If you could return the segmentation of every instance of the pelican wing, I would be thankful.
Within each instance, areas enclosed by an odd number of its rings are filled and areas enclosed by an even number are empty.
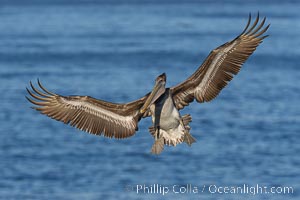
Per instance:
[[[186,106],[195,99],[200,103],[210,101],[215,98],[234,76],[239,72],[241,67],[251,54],[255,51],[257,47],[267,35],[263,35],[268,29],[270,24],[264,27],[265,19],[258,25],[259,19],[259,13],[256,19],[252,26],[250,28],[251,19],[251,15],[249,15],[249,20],[243,32],[233,40],[222,45],[212,51],[200,67],[196,71],[196,72],[183,82],[174,87],[171,88],[175,105],[176,105],[177,109],[181,109]]]
[[[30,84],[33,91],[31,91],[27,88],[28,93],[36,100],[26,97],[29,101],[35,105],[33,108],[52,118],[65,123],[92,134],[101,135],[112,138],[112,137],[120,139],[132,136],[138,128],[137,124],[141,117],[146,117],[148,114],[141,115],[139,111],[147,97],[147,95],[144,97],[135,101],[125,104],[116,104],[100,100],[87,96],[63,96],[50,92],[42,86],[40,82],[38,81],[39,86],[43,92],[34,87],[30,81]]]

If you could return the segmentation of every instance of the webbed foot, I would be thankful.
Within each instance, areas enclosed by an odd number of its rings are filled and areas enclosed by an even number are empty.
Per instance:
[[[157,139],[153,145],[151,151],[152,154],[159,154],[163,151],[164,147],[164,138],[162,137],[158,139]]]
[[[189,132],[185,132],[184,137],[184,142],[188,144],[189,147],[190,145],[191,147],[192,143],[196,142],[196,140]]]

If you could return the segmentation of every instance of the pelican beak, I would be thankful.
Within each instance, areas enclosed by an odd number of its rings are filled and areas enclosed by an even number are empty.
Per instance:
[[[151,93],[147,99],[145,103],[140,110],[140,111],[142,114],[146,112],[151,105],[163,94],[164,94],[165,90],[165,86],[163,82],[164,81],[157,81]]]

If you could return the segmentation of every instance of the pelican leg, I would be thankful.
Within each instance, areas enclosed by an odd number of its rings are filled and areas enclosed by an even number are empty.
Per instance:
[[[155,131],[154,138],[155,136],[155,141],[152,147],[151,152],[153,154],[159,154],[163,151],[164,147],[164,138],[162,137],[160,137],[159,131],[159,127],[158,125]]]
[[[183,118],[181,118],[180,123],[184,129],[184,138],[183,142],[184,140],[185,144],[186,142],[189,147],[190,145],[191,147],[192,143],[196,142],[196,140],[189,132],[189,131],[186,126],[188,126],[187,124],[185,125],[183,121]]]
[[[158,125],[155,130],[155,141],[157,141],[159,137],[159,133],[160,127]]]

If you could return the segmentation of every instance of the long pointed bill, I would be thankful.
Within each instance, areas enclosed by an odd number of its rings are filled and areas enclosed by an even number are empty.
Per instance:
[[[157,82],[159,83],[156,83],[151,93],[147,99],[145,103],[141,109],[140,111],[142,114],[145,113],[150,106],[165,92],[165,88],[163,83],[161,82]]]

